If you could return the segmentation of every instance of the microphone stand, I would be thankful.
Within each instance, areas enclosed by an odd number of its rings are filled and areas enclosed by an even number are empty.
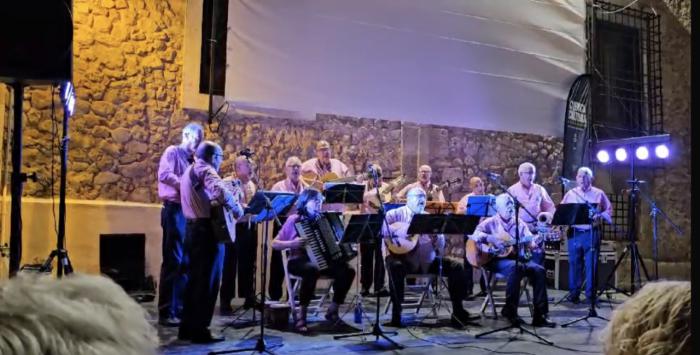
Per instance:
[[[640,189],[639,191],[641,195],[647,202],[650,206],[651,210],[650,215],[652,218],[653,251],[654,269],[655,280],[659,280],[658,267],[658,255],[657,232],[657,215],[660,213],[663,218],[671,225],[678,235],[682,235],[683,233],[682,229],[671,220],[664,211],[657,206],[655,201],[648,196],[645,192]]]
[[[592,292],[589,301],[589,310],[587,315],[560,325],[564,328],[570,325],[578,322],[584,320],[588,322],[588,318],[597,318],[608,322],[609,320],[597,314],[596,308],[597,294],[597,283],[598,279],[597,274],[597,266],[599,258],[600,242],[601,238],[594,239],[594,235],[593,226],[594,220],[591,218],[590,223],[589,235],[591,239],[592,245],[593,260],[590,266],[593,278],[591,288],[592,286]],[[588,208],[589,216],[591,215],[591,211],[597,211],[596,207],[595,207],[574,189],[568,191],[572,191],[579,199],[585,203]],[[572,235],[576,232],[573,230]]]
[[[375,321],[370,332],[361,332],[359,333],[334,336],[334,340],[336,340],[350,337],[363,336],[363,337],[368,335],[375,336],[375,341],[379,341],[379,337],[382,337],[395,347],[399,349],[405,348],[387,336],[387,334],[392,335],[396,335],[399,333],[395,331],[384,331],[379,323],[380,313],[380,297],[379,292],[376,292],[376,310]],[[388,228],[388,224],[386,218],[384,203],[379,192],[379,178],[375,169],[371,169],[370,173],[373,179],[375,187],[377,191],[377,197],[379,204],[378,213],[382,216],[384,225]],[[380,242],[381,228],[374,237],[373,242],[378,244],[375,247],[375,260],[381,257],[381,240]],[[389,282],[393,282],[391,275],[389,271]],[[391,288],[395,291],[395,286]]]
[[[521,274],[520,265],[520,239],[519,210],[521,206],[520,202],[514,197],[500,181],[496,178],[489,176],[493,181],[513,199],[515,210],[516,241],[515,246],[515,252],[516,256],[515,261],[515,268],[513,272],[516,272],[516,277]],[[525,333],[529,334],[549,345],[555,344],[532,331],[531,331],[522,327],[522,323],[516,321],[505,327],[492,330],[475,335],[475,338],[479,338],[486,335],[501,331],[509,330],[514,328],[519,330],[520,334]],[[518,304],[515,305],[515,317],[518,318],[517,314],[519,303],[519,298],[518,300]],[[513,275],[509,275],[508,277],[513,277]],[[531,213],[525,209],[529,214]]]

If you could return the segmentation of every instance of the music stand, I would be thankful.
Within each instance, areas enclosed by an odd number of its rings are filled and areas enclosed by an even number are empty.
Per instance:
[[[357,243],[362,242],[381,244],[381,228],[384,221],[384,214],[361,214],[352,216],[345,230],[341,243]],[[379,337],[383,338],[393,345],[400,349],[404,347],[391,339],[385,334],[394,335],[398,335],[397,331],[384,331],[379,323],[380,296],[378,292],[376,294],[376,309],[375,322],[372,327],[371,331],[358,333],[334,336],[335,340],[352,337],[372,335],[376,337],[375,341],[379,341]],[[377,254],[381,252],[379,246],[374,249]]]
[[[407,235],[418,234],[465,234],[470,227],[469,223],[473,218],[469,216],[460,214],[416,214],[413,217],[407,231]],[[443,259],[444,255],[439,255],[438,281],[442,282],[443,270]],[[438,307],[434,308],[436,316],[443,299],[438,291]],[[470,322],[462,325],[480,326],[478,323]]]
[[[224,354],[248,351],[262,352],[273,354],[268,348],[264,338],[264,326],[265,320],[264,316],[265,310],[264,304],[266,296],[266,285],[268,238],[268,221],[273,220],[277,223],[281,224],[278,218],[278,214],[283,214],[289,209],[298,196],[292,193],[265,191],[261,190],[255,193],[247,210],[248,213],[257,215],[252,219],[256,223],[263,223],[263,241],[261,279],[261,283],[262,287],[261,296],[263,307],[261,307],[260,328],[259,337],[254,347],[248,348],[209,352],[209,354]]]
[[[323,193],[326,203],[363,203],[363,197],[365,189],[365,185],[353,183],[325,183]]]
[[[599,252],[600,237],[597,241],[593,239],[593,221],[590,217],[591,209],[595,210],[598,204],[592,203],[572,203],[570,204],[560,204],[557,208],[552,220],[552,225],[564,225],[573,228],[573,225],[590,225],[590,237],[593,242],[593,260],[590,266],[593,275],[592,286],[592,295],[589,301],[589,310],[588,315],[560,325],[566,327],[579,321],[591,318],[597,318],[607,321],[609,320],[598,315],[595,307],[597,295],[597,265],[599,256]]]

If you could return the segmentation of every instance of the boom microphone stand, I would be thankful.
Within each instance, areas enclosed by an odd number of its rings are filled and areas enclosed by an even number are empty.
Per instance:
[[[378,341],[381,336],[383,338],[398,349],[403,349],[404,347],[387,336],[387,334],[392,335],[397,335],[399,332],[391,331],[384,331],[379,323],[380,313],[380,297],[379,292],[376,292],[376,310],[375,321],[370,332],[364,332],[353,334],[334,336],[335,340],[351,337],[372,335],[376,337],[374,341]],[[377,198],[379,202],[378,215],[379,213],[382,217],[384,225],[387,225],[384,204],[379,193],[379,179],[376,170],[370,167],[370,172],[377,188]],[[381,229],[380,227],[373,239],[373,242],[377,243],[375,250],[375,260],[381,256]],[[394,282],[391,278],[391,273],[389,273],[389,282]]]
[[[513,199],[515,210],[516,241],[514,248],[516,257],[515,262],[515,268],[513,272],[520,273],[520,236],[519,213],[521,206],[520,202],[514,197],[500,181],[499,177],[494,174],[489,174],[489,178],[493,181]],[[542,337],[534,332],[524,328],[523,327],[520,322],[512,322],[508,326],[484,332],[476,335],[475,338],[477,338],[500,331],[505,331],[514,328],[519,330],[520,334],[525,333],[529,334],[549,345],[553,345],[554,343]],[[517,304],[515,310],[517,316]],[[509,277],[513,277],[510,274]]]
[[[647,202],[650,206],[651,210],[650,215],[652,218],[653,251],[654,269],[654,279],[659,280],[658,268],[658,264],[657,219],[657,215],[660,213],[663,218],[672,226],[678,235],[682,235],[683,233],[682,229],[677,225],[667,216],[665,212],[658,207],[655,201],[648,196],[643,190],[639,190],[640,194]]]

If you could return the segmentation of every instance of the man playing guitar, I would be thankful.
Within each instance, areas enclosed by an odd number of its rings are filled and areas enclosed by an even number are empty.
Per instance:
[[[390,295],[392,303],[392,319],[388,325],[396,327],[402,327],[401,313],[402,309],[401,304],[404,299],[404,284],[407,273],[427,273],[438,274],[441,260],[436,257],[436,248],[440,254],[444,256],[445,239],[443,234],[435,237],[428,235],[407,235],[407,231],[414,214],[425,214],[426,194],[421,188],[415,187],[408,191],[406,205],[392,210],[386,213],[382,234],[389,253],[385,260],[389,275]],[[464,278],[464,267],[459,263],[445,258],[442,262],[443,275],[448,277],[448,289],[452,303],[453,311],[451,319],[453,326],[460,327],[478,317],[472,317],[461,305],[466,292],[466,286],[463,282]]]
[[[397,199],[400,201],[407,198],[407,194],[412,188],[418,187],[425,191],[427,196],[427,201],[432,201],[445,202],[446,200],[442,191],[442,187],[432,183],[431,179],[432,173],[432,168],[428,165],[423,165],[419,167],[418,174],[418,180],[411,184],[407,185],[396,194]]]
[[[523,323],[523,321],[517,314],[520,296],[520,282],[523,276],[528,276],[533,289],[534,312],[532,326],[554,327],[556,324],[548,319],[548,301],[546,287],[546,271],[541,265],[528,260],[526,251],[536,247],[539,237],[534,237],[523,221],[519,221],[518,228],[521,246],[514,249],[520,251],[520,255],[516,256],[510,251],[516,241],[515,211],[513,199],[506,193],[497,196],[496,201],[497,214],[482,221],[477,227],[473,235],[468,238],[477,244],[476,255],[468,255],[467,257],[474,266],[482,266],[493,272],[499,273],[507,277],[506,295],[506,303],[501,312],[503,316],[513,323]],[[516,265],[515,257],[520,257],[518,270],[514,269]]]

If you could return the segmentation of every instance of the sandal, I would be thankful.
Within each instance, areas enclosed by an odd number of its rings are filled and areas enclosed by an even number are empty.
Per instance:
[[[327,312],[325,315],[325,319],[333,324],[337,323],[340,319],[340,318],[337,312]]]

